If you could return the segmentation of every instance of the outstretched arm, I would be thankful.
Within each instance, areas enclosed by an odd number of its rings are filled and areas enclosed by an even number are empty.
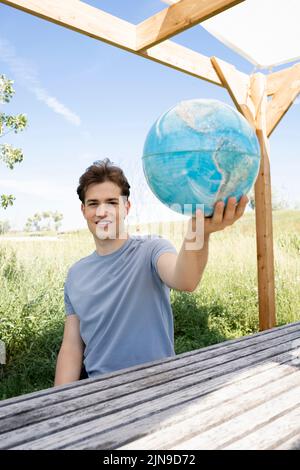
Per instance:
[[[205,269],[208,259],[209,240],[211,233],[222,230],[236,222],[244,213],[248,200],[247,196],[244,194],[237,205],[235,198],[229,198],[226,207],[222,201],[216,203],[212,218],[205,217],[200,209],[196,211],[196,215],[189,220],[188,229],[178,255],[167,253],[163,254],[159,259],[157,264],[161,279],[172,288],[191,292],[195,290],[201,279]]]

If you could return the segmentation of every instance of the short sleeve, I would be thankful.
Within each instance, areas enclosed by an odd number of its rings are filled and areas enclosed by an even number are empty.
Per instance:
[[[152,246],[151,249],[151,264],[158,276],[159,276],[159,274],[157,268],[157,262],[160,256],[164,253],[173,253],[177,254],[176,248],[173,245],[169,240],[161,238],[158,238],[151,241]]]
[[[65,311],[66,315],[75,314],[75,311],[71,303],[68,293],[67,284],[67,280],[64,285],[64,295]]]

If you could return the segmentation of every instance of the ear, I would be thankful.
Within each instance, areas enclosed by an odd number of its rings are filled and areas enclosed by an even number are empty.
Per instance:
[[[127,200],[125,205],[126,209],[126,216],[127,216],[130,210],[131,206],[131,204],[129,200]]]
[[[86,220],[85,211],[85,207],[83,203],[81,205],[81,210],[84,217]]]

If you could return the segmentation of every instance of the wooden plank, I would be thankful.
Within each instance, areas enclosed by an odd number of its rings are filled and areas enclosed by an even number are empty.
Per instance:
[[[291,68],[285,75],[285,79],[282,81],[281,86],[273,95],[273,99],[269,101],[267,107],[267,135],[270,136],[283,117],[296,99],[300,92],[300,64]]]
[[[183,433],[191,432],[193,427],[198,431],[201,424],[208,427],[212,425],[212,420],[215,422],[224,419],[224,415],[220,417],[220,413],[224,403],[230,400],[233,407],[227,410],[227,416],[232,416],[237,410],[238,403],[234,404],[234,400],[240,400],[245,392],[249,394],[250,402],[246,403],[246,398],[243,397],[245,407],[250,407],[256,390],[261,387],[275,380],[279,380],[284,372],[286,376],[291,372],[288,366],[281,367],[278,365],[275,369],[269,370],[269,373],[263,373],[262,366],[255,369],[254,375],[247,377],[243,371],[238,380],[234,380],[233,384],[229,382],[224,383],[224,387],[215,390],[207,388],[205,396],[202,388],[188,406],[182,406],[179,399],[175,409],[164,410],[161,408],[153,415],[146,415],[137,421],[136,409],[134,415],[135,420],[130,423],[125,423],[124,426],[109,432],[102,436],[92,436],[80,441],[80,448],[89,449],[98,448],[104,448],[109,445],[113,448],[120,448],[123,444],[125,449],[136,448],[134,449],[157,448],[161,449],[168,446],[171,438],[175,431],[174,427],[176,426],[176,436]],[[75,449],[79,444],[70,444],[68,448]],[[211,381],[207,381],[204,386],[209,387]],[[193,419],[197,415],[196,421],[191,422],[189,419]],[[205,415],[201,413],[207,413],[208,417],[208,422]],[[127,440],[128,444],[124,444]]]
[[[238,402],[234,405],[234,400],[240,400],[246,389],[240,384],[235,384],[237,395],[232,391],[231,399],[233,407],[231,411],[227,409],[221,418],[220,412],[229,395],[229,387],[205,396],[199,403],[195,404],[193,401],[189,407],[184,407],[178,404],[175,410],[160,410],[160,412],[152,416],[147,416],[137,422],[133,422],[125,425],[121,428],[110,431],[102,436],[92,436],[75,444],[68,445],[67,449],[76,449],[79,443],[80,449],[104,449],[108,446],[113,449],[123,450],[134,449],[168,449],[172,444],[174,433],[177,439],[180,434],[190,433],[194,429],[199,432],[199,427],[204,425],[208,428],[219,419],[224,419],[224,415],[231,416],[236,413]],[[245,406],[251,406],[251,401],[256,391],[253,389],[248,394],[250,401]],[[258,388],[263,383],[258,379],[256,384]],[[209,401],[209,407],[206,407],[205,400]]]
[[[120,47],[131,50],[135,48],[135,38],[136,36],[135,25],[109,14],[99,9],[78,0],[43,0],[1,0],[1,2],[7,5],[18,9],[72,30]]]
[[[197,443],[193,436],[200,436],[211,429],[218,426],[226,426],[227,421],[235,419],[237,420],[241,419],[241,415],[247,412],[253,413],[256,408],[290,391],[290,389],[295,387],[300,390],[299,382],[300,378],[300,371],[294,371],[293,374],[271,382],[264,383],[257,380],[257,384],[253,381],[253,388],[246,390],[242,387],[239,391],[239,384],[237,384],[235,390],[221,390],[205,397],[204,399],[193,402],[190,408],[176,415],[176,421],[173,417],[173,422],[169,421],[164,421],[159,431],[150,433],[146,436],[132,441],[124,446],[120,446],[117,450],[130,450],[153,449],[162,450],[174,448],[178,448],[185,449],[185,442],[193,441],[199,450]],[[227,439],[231,432],[231,427],[227,427]],[[215,448],[215,442],[213,439],[210,444],[211,448]],[[276,414],[276,408],[270,411],[271,416]],[[127,429],[123,429],[124,434]],[[292,398],[296,395],[293,393]],[[219,401],[216,397],[220,397]]]
[[[300,434],[298,430],[297,430],[295,435],[291,437],[285,441],[281,443],[276,445],[276,450],[300,450]]]
[[[287,78],[288,77],[290,76],[290,72],[292,69],[296,69],[299,71],[300,67],[300,63],[297,63],[291,67],[266,75],[266,92],[268,96],[273,95],[282,88],[283,84]]]
[[[236,107],[245,117],[253,128],[256,129],[255,118],[255,107],[250,96],[251,92],[251,85],[249,76],[242,74],[233,66],[215,57],[211,57],[211,61],[223,85],[228,91]]]
[[[259,172],[255,185],[255,204],[256,226],[257,254],[258,284],[259,308],[259,321],[260,329],[263,330],[274,327],[276,323],[275,302],[274,256],[273,249],[272,205],[269,151],[269,144],[266,132],[266,117],[267,97],[265,91],[266,80],[264,74],[258,73],[252,76],[251,95],[256,108],[256,132],[259,142],[261,150],[261,158]]]
[[[294,380],[297,376],[298,386],[293,383],[292,388],[274,398],[268,399],[261,404],[232,418],[213,428],[198,434],[193,437],[170,446],[168,450],[175,450],[206,449],[204,450],[229,448],[229,442],[232,442],[231,447],[237,448],[234,442],[242,436],[252,433],[257,429],[267,424],[269,421],[274,420],[282,414],[290,412],[299,427],[300,415],[300,393],[299,378],[297,374],[293,374]],[[260,445],[258,436],[256,436],[252,442],[252,446],[246,448],[251,450],[256,448]],[[281,432],[283,437],[289,425],[290,415],[284,422],[285,426],[282,426]],[[274,434],[267,435],[269,443],[275,442]]]
[[[215,84],[221,87],[221,83],[208,57],[175,43],[168,41],[142,52],[136,51],[136,26],[78,0],[66,0],[64,3],[59,0],[0,0],[0,2],[72,30],[102,41],[169,67]]]
[[[182,406],[182,399],[177,401],[175,409],[165,409],[161,407],[153,414],[156,408],[151,409],[151,413],[149,413],[137,421],[136,409],[134,411],[134,421],[124,423],[124,427],[119,430],[115,429],[101,438],[101,448],[105,448],[106,445],[111,445],[114,441],[113,448],[120,446],[125,440],[132,441],[137,439],[141,436],[148,435],[161,430],[169,431],[169,426],[183,422],[182,421],[181,411],[187,417],[203,411],[210,409],[212,415],[215,409],[230,397],[231,400],[237,398],[243,393],[255,390],[263,385],[295,372],[290,366],[288,362],[282,366],[276,363],[275,368],[269,369],[270,364],[263,364],[254,368],[249,368],[240,372],[240,374],[229,374],[221,387],[215,386],[220,379],[207,380],[200,389],[196,389],[195,399],[200,398],[200,405],[195,403],[193,399],[188,406]],[[81,441],[80,446],[86,449],[91,449],[99,446],[99,438],[92,435]],[[185,398],[191,398],[192,389],[188,388],[188,396]],[[72,444],[70,448],[76,448],[76,444]]]
[[[197,357],[187,356],[177,360],[176,363],[166,363],[145,369],[141,371],[129,371],[121,375],[117,374],[112,377],[106,377],[96,380],[90,379],[80,383],[80,387],[66,389],[62,387],[49,389],[57,392],[46,395],[31,395],[31,399],[24,401],[10,402],[9,406],[4,407],[0,409],[0,417],[4,427],[4,418],[10,416],[18,418],[19,413],[27,423],[35,419],[39,420],[48,416],[47,413],[54,415],[53,405],[60,404],[57,410],[58,415],[73,409],[73,404],[67,402],[81,397],[85,400],[88,394],[93,401],[92,395],[101,389],[106,401],[133,391],[143,390],[149,383],[153,386],[182,378],[187,381],[189,375],[192,382],[205,379],[206,375],[199,377],[195,375],[202,372],[219,375],[230,373],[231,369],[246,367],[249,363],[254,364],[259,361],[269,359],[287,351],[292,355],[292,350],[296,350],[299,346],[300,340],[300,330],[285,336],[276,336],[266,342],[257,343],[253,341],[247,348],[236,348],[232,345],[219,351],[218,355],[212,351],[207,351]],[[243,357],[247,359],[233,364],[231,361]],[[25,418],[25,412],[34,412]],[[45,408],[47,414],[44,414],[43,408]],[[251,360],[248,358],[252,354]],[[221,368],[217,369],[220,364]]]
[[[199,433],[199,426],[208,429],[215,423],[216,425],[224,421],[225,417],[230,419],[240,413],[239,406],[244,406],[247,411],[259,403],[265,403],[265,399],[273,394],[284,392],[299,384],[300,373],[296,368],[291,370],[286,369],[286,374],[280,378],[275,383],[274,379],[278,374],[271,376],[265,375],[245,382],[239,381],[233,385],[220,388],[215,392],[209,392],[204,395],[199,387],[189,387],[185,393],[176,392],[166,401],[155,394],[152,399],[142,403],[137,403],[133,409],[125,407],[116,414],[108,414],[100,419],[98,417],[87,423],[72,428],[72,435],[68,434],[66,429],[56,434],[17,446],[18,449],[24,448],[33,449],[43,448],[47,449],[64,448],[96,449],[119,448],[130,440],[134,442],[135,448],[163,448],[158,442],[164,433],[167,447],[174,439],[174,434],[171,429],[174,425],[178,431],[182,430],[185,435],[190,433],[191,429],[185,420],[193,420],[196,424],[196,429]],[[159,437],[149,445],[138,447],[137,439],[155,432],[159,431]],[[210,386],[208,380],[205,385]],[[186,399],[186,393],[190,400]],[[255,385],[258,379],[258,386]]]
[[[227,450],[245,450],[249,449],[254,450],[277,450],[282,449],[281,443],[285,442],[284,449],[300,448],[300,406],[296,405],[293,409],[286,413],[282,416],[278,416],[277,419],[273,419],[271,422],[229,445],[224,448]],[[286,439],[292,436],[294,436],[290,439]]]
[[[119,419],[119,415],[125,409],[129,417],[137,406],[141,406],[143,413],[148,413],[145,403],[149,402],[148,414],[153,412],[153,400],[157,398],[159,407],[169,408],[179,403],[179,397],[173,394],[183,394],[182,400],[191,401],[190,394],[194,391],[196,398],[201,394],[203,382],[210,381],[214,378],[225,376],[223,384],[227,382],[226,374],[235,372],[240,380],[241,368],[247,367],[251,364],[257,364],[258,356],[262,360],[270,356],[270,351],[264,351],[242,358],[237,354],[235,360],[229,363],[219,364],[209,369],[199,363],[200,371],[195,370],[190,374],[177,378],[175,374],[161,374],[154,383],[151,379],[145,379],[143,386],[139,388],[137,384],[130,384],[126,391],[126,384],[118,390],[98,391],[97,395],[93,394],[85,397],[81,400],[73,400],[68,403],[60,403],[54,406],[43,409],[37,408],[36,417],[40,411],[41,422],[30,424],[34,415],[32,412],[28,423],[24,412],[14,416],[9,420],[13,425],[13,430],[2,435],[0,448],[5,448],[34,440],[38,437],[49,436],[45,438],[50,440],[51,435],[55,433],[55,439],[59,435],[59,443],[63,445],[62,437],[66,435],[70,436],[70,428],[72,428],[72,437],[78,431],[82,439],[84,430],[95,432],[95,419],[102,429],[104,416],[109,415],[111,420]],[[282,347],[273,346],[276,351],[287,351],[283,344]],[[291,355],[290,349],[293,344],[289,344],[289,359],[293,361],[297,360]],[[7,426],[8,422],[2,419],[2,426]],[[63,433],[64,428],[69,432]]]
[[[165,42],[138,53],[141,56],[172,68],[179,71],[186,73],[197,78],[203,79],[216,85],[222,86],[221,82],[214,69],[208,57],[181,45],[171,41],[165,41]]]
[[[137,32],[136,45],[136,50],[142,50],[151,47],[171,37],[176,34],[180,33],[195,25],[212,17],[244,1],[244,0],[182,0],[178,3],[170,6],[145,20],[137,25],[136,34]]]

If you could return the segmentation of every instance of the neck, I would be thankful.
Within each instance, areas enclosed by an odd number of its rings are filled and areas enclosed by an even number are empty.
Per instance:
[[[123,245],[129,237],[129,235],[126,231],[122,234],[122,238],[120,238],[120,234],[119,238],[113,239],[107,239],[101,240],[94,236],[94,238],[96,246],[96,250],[99,255],[107,255],[112,253],[122,247]]]

